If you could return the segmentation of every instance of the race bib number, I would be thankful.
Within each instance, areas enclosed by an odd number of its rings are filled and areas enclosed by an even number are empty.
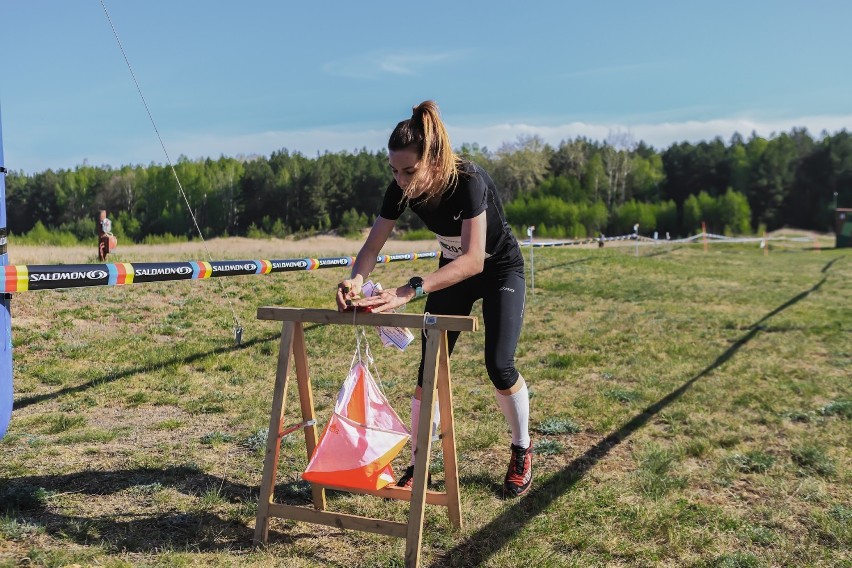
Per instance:
[[[463,253],[461,242],[461,236],[450,236],[436,235],[443,257],[449,259],[455,259]],[[484,258],[488,258],[492,255],[486,252]]]
[[[462,254],[461,237],[449,237],[440,235],[436,235],[444,258],[454,259]]]

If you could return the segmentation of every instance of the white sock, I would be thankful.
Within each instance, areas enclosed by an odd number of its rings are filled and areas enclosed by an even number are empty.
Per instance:
[[[421,401],[413,397],[411,398],[411,444],[412,452],[410,465],[414,465],[414,452],[417,445],[417,432],[419,424]],[[432,436],[435,437],[439,429],[438,427],[440,420],[440,413],[437,399],[434,404],[434,409],[432,425]]]
[[[501,394],[499,391],[495,391],[497,402],[511,430],[512,436],[512,444],[518,447],[525,448],[529,447],[530,443],[529,428],[528,424],[529,420],[529,395],[526,383],[524,382],[520,390],[510,395]],[[523,377],[519,377],[519,380],[523,381]]]

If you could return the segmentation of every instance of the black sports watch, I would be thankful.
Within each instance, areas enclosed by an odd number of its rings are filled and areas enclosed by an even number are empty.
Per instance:
[[[414,276],[409,280],[408,285],[410,287],[415,291],[415,298],[421,297],[426,294],[423,289],[423,278],[419,276]]]

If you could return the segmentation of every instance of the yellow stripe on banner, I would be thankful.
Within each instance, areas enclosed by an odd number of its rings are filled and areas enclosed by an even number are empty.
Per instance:
[[[125,269],[125,273],[124,284],[132,284],[134,276],[134,271],[133,267],[131,263],[121,263]]]
[[[200,262],[200,264],[205,267],[204,268],[204,273],[199,277],[204,278],[210,278],[212,274],[212,266],[209,262],[205,261]]]
[[[25,291],[29,290],[29,276],[28,267],[25,265],[19,265],[16,267],[17,277],[17,292]]]

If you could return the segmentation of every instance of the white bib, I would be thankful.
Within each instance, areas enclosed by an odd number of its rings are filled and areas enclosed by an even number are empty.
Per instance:
[[[461,242],[461,236],[445,236],[436,234],[436,235],[443,257],[449,259],[457,259],[463,252]],[[486,252],[484,257],[488,259],[492,255]]]

